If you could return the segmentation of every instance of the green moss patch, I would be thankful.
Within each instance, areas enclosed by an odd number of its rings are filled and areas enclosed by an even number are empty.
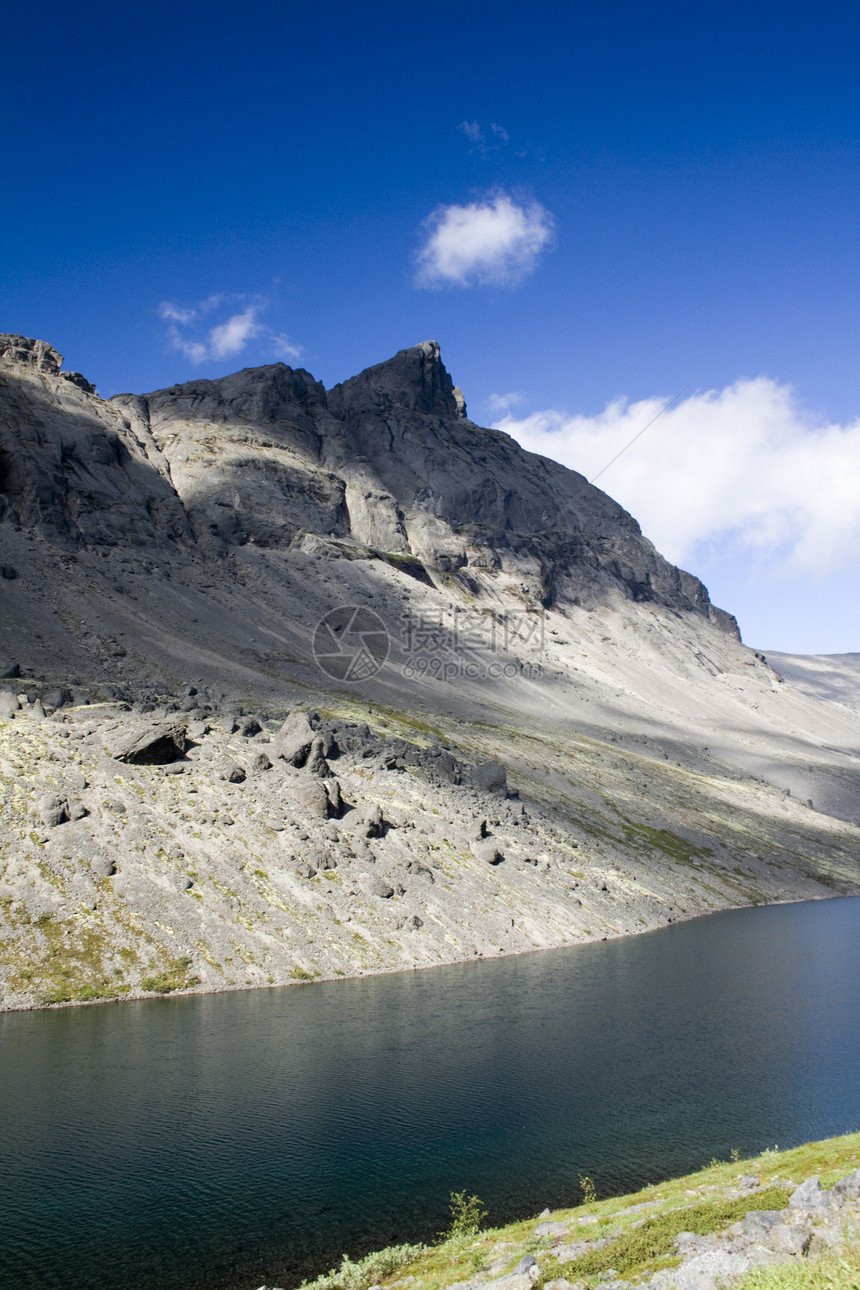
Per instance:
[[[61,919],[49,913],[40,916],[34,925],[38,936],[31,939],[26,949],[7,944],[4,956],[11,965],[8,980],[12,989],[23,994],[33,994],[40,1004],[53,1004],[115,998],[129,991],[129,984],[115,974],[113,962],[113,946],[100,923],[87,923],[74,919]]]
[[[628,842],[642,843],[665,854],[670,858],[682,863],[690,863],[698,859],[710,857],[713,853],[710,848],[693,844],[688,840],[665,829],[659,829],[643,824],[625,824],[622,829]]]
[[[141,987],[144,991],[165,994],[184,989],[190,989],[199,984],[199,978],[189,973],[193,960],[185,955],[171,960],[158,973],[145,977],[141,982]]]

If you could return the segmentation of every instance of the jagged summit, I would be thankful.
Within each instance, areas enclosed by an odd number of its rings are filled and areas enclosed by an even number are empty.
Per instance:
[[[96,394],[96,387],[79,373],[74,371],[62,372],[63,356],[53,347],[44,341],[13,334],[0,334],[0,361],[32,368],[46,375],[57,376],[76,385],[88,393]]]
[[[462,391],[455,386],[442,361],[439,342],[428,340],[410,348],[402,350],[389,360],[366,369],[356,376],[336,386],[329,393],[330,406],[335,410],[344,407],[379,410],[387,401],[389,406],[415,410],[444,418],[466,419],[466,404]]]

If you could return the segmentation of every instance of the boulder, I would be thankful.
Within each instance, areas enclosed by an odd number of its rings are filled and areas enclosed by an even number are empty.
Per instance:
[[[21,677],[21,668],[17,661],[7,659],[0,662],[0,678],[8,678],[10,679]]]
[[[783,1223],[784,1216],[782,1211],[750,1211],[743,1217],[742,1224],[744,1233],[759,1241],[763,1240],[769,1231]]]
[[[362,812],[361,819],[361,830],[364,837],[371,838],[378,838],[383,836],[385,829],[385,823],[381,808],[378,804],[372,803],[366,806]]]
[[[527,1273],[521,1274],[510,1274],[504,1277],[489,1281],[484,1284],[494,1287],[498,1290],[532,1290],[533,1282],[531,1276]]]
[[[504,853],[496,839],[487,838],[480,841],[476,841],[471,844],[472,854],[479,860],[490,865],[500,864],[504,859]]]
[[[789,1199],[789,1208],[810,1211],[821,1211],[831,1208],[831,1194],[822,1189],[819,1179],[816,1175],[807,1179],[794,1191]]]
[[[342,814],[344,807],[344,803],[339,782],[336,778],[332,778],[325,781],[325,788],[329,800],[330,812],[332,816],[338,817]]]
[[[19,709],[19,702],[16,695],[10,691],[4,690],[0,692],[0,719],[11,719]]]
[[[369,879],[367,883],[367,889],[370,894],[382,899],[388,899],[394,895],[394,889],[390,882],[382,876],[374,874]]]
[[[766,1241],[768,1248],[778,1254],[796,1257],[804,1255],[808,1252],[811,1241],[811,1233],[801,1226],[791,1223],[784,1223],[773,1226],[768,1233]]]
[[[38,814],[46,826],[50,828],[56,827],[69,819],[69,807],[66,799],[52,794],[45,794],[39,800],[37,806]]]
[[[60,686],[42,693],[41,700],[44,707],[55,710],[59,709],[71,703],[72,697],[71,692],[66,686]]]
[[[307,860],[315,869],[318,872],[325,872],[337,868],[337,859],[331,852],[321,847],[308,847],[302,851],[302,858]]]
[[[274,748],[276,756],[297,767],[303,766],[314,742],[315,735],[306,713],[298,711],[290,714],[283,724],[274,741]]]
[[[301,779],[292,786],[292,797],[296,805],[311,818],[318,819],[325,819],[329,817],[331,810],[331,802],[324,783],[320,779],[310,778]]]
[[[260,751],[253,756],[249,763],[249,769],[251,773],[258,774],[270,769],[273,765],[266,752]]]
[[[545,1221],[536,1225],[534,1232],[535,1236],[540,1237],[560,1237],[568,1234],[569,1227],[568,1222],[554,1221]]]
[[[489,761],[475,766],[472,772],[472,778],[477,787],[485,792],[500,796],[507,796],[507,779],[505,767],[495,761]]]
[[[840,1205],[848,1201],[860,1201],[860,1167],[851,1174],[837,1182],[830,1193],[836,1204]]]
[[[246,738],[252,738],[262,732],[262,727],[258,719],[253,716],[242,716],[237,718],[234,724],[234,731]]]
[[[221,779],[234,784],[239,784],[244,782],[246,777],[246,772],[239,764],[231,760],[221,763],[219,770],[219,775]]]
[[[698,1255],[671,1271],[671,1284],[675,1290],[714,1290],[715,1286],[728,1282],[750,1271],[753,1265],[751,1260],[745,1254],[718,1250],[712,1250]]]
[[[186,718],[174,718],[153,722],[142,720],[125,723],[113,733],[109,746],[110,755],[116,760],[132,764],[155,765],[172,763],[184,755],[186,747]]]
[[[323,779],[328,778],[331,774],[331,769],[324,755],[324,741],[321,735],[315,735],[312,742],[307,758],[305,769],[309,773]]]

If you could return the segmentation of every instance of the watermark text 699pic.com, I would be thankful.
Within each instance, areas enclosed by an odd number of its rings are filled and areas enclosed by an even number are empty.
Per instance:
[[[543,671],[541,663],[519,658],[520,651],[527,650],[531,655],[543,649],[545,626],[543,611],[518,614],[451,605],[430,615],[407,612],[398,619],[396,639],[377,613],[361,606],[342,606],[328,612],[316,627],[313,640],[314,657],[321,671],[335,680],[353,682],[368,680],[385,665],[396,648],[400,660],[389,663],[407,679],[426,679],[450,682],[460,679],[472,681],[539,677]]]

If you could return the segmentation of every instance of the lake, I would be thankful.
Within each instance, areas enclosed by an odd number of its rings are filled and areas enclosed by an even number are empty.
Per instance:
[[[0,1015],[0,1285],[47,1290],[251,1290],[263,1283],[288,1287],[351,1254],[396,1242],[430,1237],[446,1224],[450,1191],[477,1192],[497,1222],[579,1200],[579,1175],[591,1175],[600,1195],[629,1189],[728,1157],[860,1129],[860,897],[725,912],[637,937],[431,970],[250,992]]]

